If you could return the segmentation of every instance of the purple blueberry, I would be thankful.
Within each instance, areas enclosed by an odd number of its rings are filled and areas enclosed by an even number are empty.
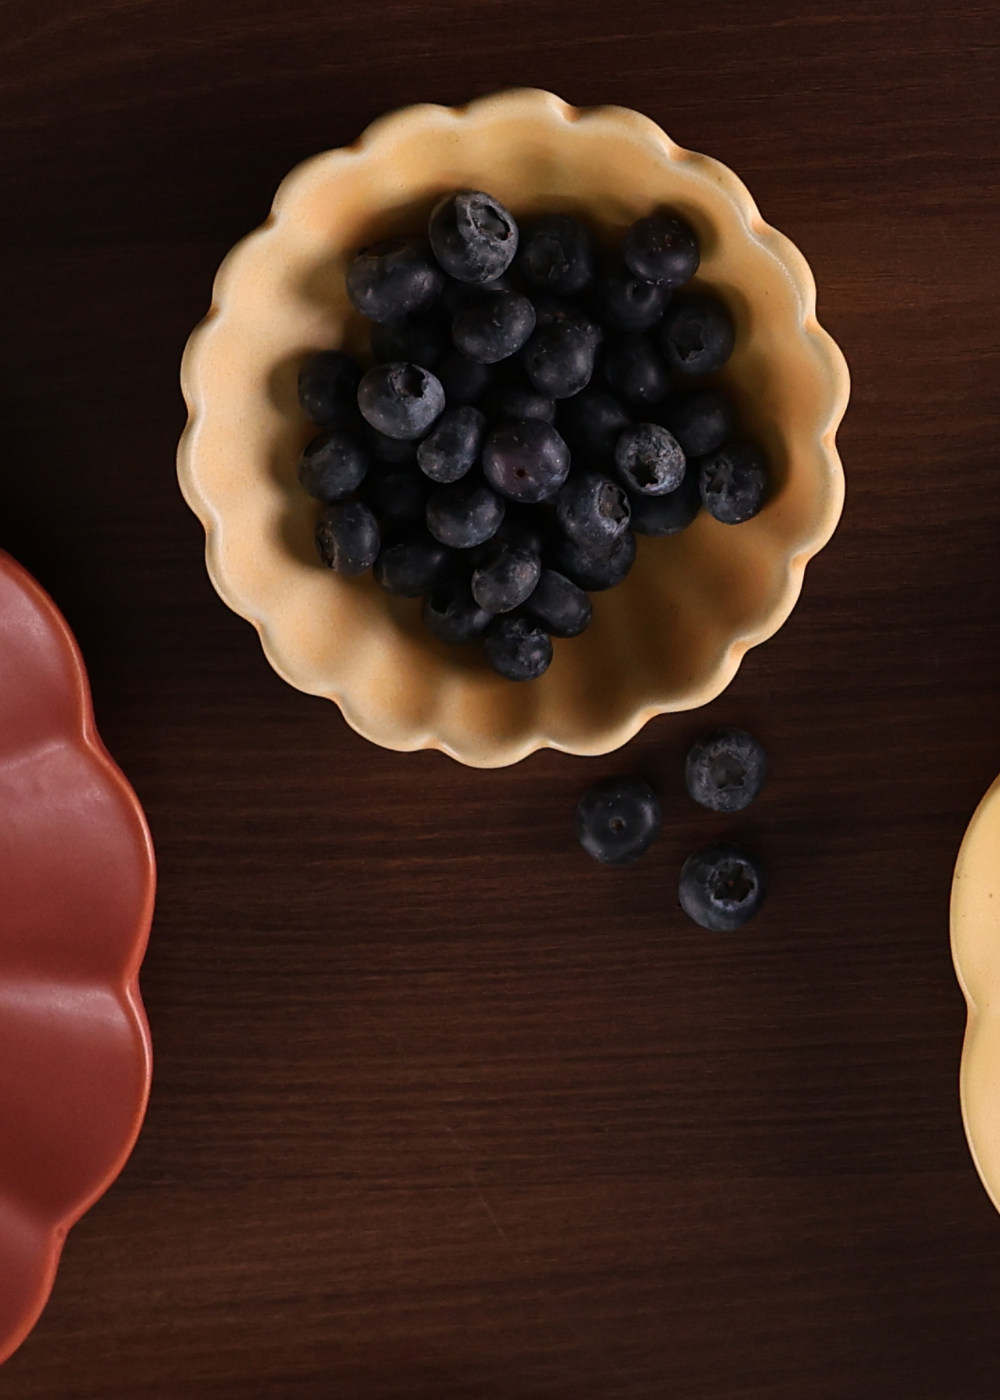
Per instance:
[[[441,641],[454,645],[468,643],[481,637],[492,620],[492,614],[479,606],[474,599],[467,579],[453,576],[438,584],[425,596],[422,608],[422,620],[429,631]]]
[[[474,302],[456,315],[452,325],[452,338],[457,349],[470,360],[483,364],[494,364],[510,357],[525,345],[534,331],[536,318],[534,307],[527,297],[515,291],[506,291]]]
[[[490,432],[483,447],[482,458],[484,472],[489,483],[504,496],[517,501],[532,503],[550,498],[559,490],[570,471],[570,451],[554,427],[540,420],[529,419],[501,424]]]
[[[360,488],[361,498],[387,527],[423,526],[425,518],[426,504],[432,488],[431,482],[413,467],[375,462],[369,469]]]
[[[682,375],[700,375],[715,372],[727,361],[733,349],[735,336],[732,320],[724,304],[715,297],[699,294],[676,299],[664,317],[660,330],[660,344],[668,364]]]
[[[473,572],[471,584],[472,594],[479,605],[494,614],[507,613],[518,607],[528,599],[537,585],[541,571],[541,563],[538,554],[503,544],[489,554]]]
[[[673,399],[666,404],[661,418],[675,437],[688,458],[705,456],[723,445],[733,430],[733,414],[730,404],[722,394],[712,389],[700,389]]]
[[[669,536],[680,532],[688,527],[698,515],[702,505],[698,472],[695,466],[690,466],[686,471],[681,483],[674,491],[662,496],[652,496],[636,493],[630,495],[632,529],[637,533],[653,536]]]
[[[679,486],[685,475],[686,459],[676,439],[666,428],[650,423],[641,423],[625,429],[619,437],[615,452],[615,461],[619,477],[631,492],[652,496],[661,496],[671,493]]]
[[[439,297],[446,279],[425,244],[416,241],[397,238],[380,242],[361,249],[347,270],[347,292],[352,303],[361,314],[376,322],[386,322],[427,311]]]
[[[577,835],[584,850],[596,860],[604,864],[621,865],[635,861],[647,851],[660,831],[662,814],[658,796],[649,784],[636,777],[616,776],[604,779],[593,785],[579,801],[576,814]]]
[[[658,404],[666,398],[671,388],[671,377],[666,362],[647,335],[637,333],[619,336],[604,348],[603,375],[611,390],[627,403],[639,409]]]
[[[765,879],[762,867],[749,853],[730,843],[721,843],[689,856],[682,869],[679,882],[680,905],[692,920],[710,931],[729,932],[740,928],[758,911],[765,895]]]
[[[516,254],[518,243],[518,227],[512,215],[500,202],[482,191],[460,190],[442,198],[434,208],[430,217],[429,236],[434,254],[444,271],[461,282],[483,284],[498,278],[506,271]]]
[[[429,497],[426,509],[426,522],[430,534],[443,544],[453,549],[465,549],[480,545],[495,535],[503,519],[505,506],[504,500],[488,487],[477,473],[453,484],[440,486]]]
[[[596,279],[593,288],[593,301],[602,322],[611,330],[637,332],[649,330],[659,322],[669,302],[671,293],[667,286],[636,277],[622,261],[616,261],[613,265],[601,272]]]
[[[486,427],[486,417],[473,406],[466,405],[446,410],[438,420],[430,434],[417,447],[417,461],[423,473],[433,481],[446,484],[456,482],[468,472],[478,459]]]
[[[493,382],[495,373],[492,367],[469,360],[455,348],[445,354],[435,367],[435,372],[443,388],[447,405],[451,408],[475,403]]]
[[[528,681],[538,678],[550,665],[553,652],[551,640],[543,629],[526,617],[504,615],[496,617],[485,633],[485,653],[490,664],[501,676],[514,681]]]
[[[621,538],[628,532],[631,512],[627,493],[619,483],[593,470],[572,474],[559,491],[555,499],[556,519],[568,538],[587,552],[607,555]]]
[[[516,264],[523,277],[535,289],[561,295],[571,295],[582,290],[593,277],[596,255],[594,239],[589,229],[573,215],[553,214],[537,219],[522,229]]]
[[[702,499],[708,511],[715,519],[727,524],[743,523],[757,515],[763,506],[767,483],[766,469],[760,453],[753,447],[744,444],[730,443],[700,461],[699,481]]]
[[[451,340],[448,323],[437,314],[403,318],[389,322],[376,323],[372,326],[371,339],[372,356],[377,363],[402,362],[413,363],[432,370],[451,345]]]
[[[531,386],[515,382],[496,384],[489,390],[483,400],[484,412],[493,420],[536,419],[552,424],[556,421],[556,403],[551,397],[541,394]]]
[[[632,424],[632,419],[622,402],[604,390],[591,386],[559,405],[557,422],[560,430],[572,450],[575,460],[593,465],[610,467],[614,460],[615,447],[621,432]]]
[[[391,438],[413,440],[423,437],[445,408],[445,393],[437,377],[418,365],[404,362],[394,362],[373,367],[363,377],[358,388],[358,405],[365,420],[374,428]]]
[[[590,623],[592,615],[592,605],[587,594],[568,578],[552,569],[543,568],[537,584],[525,604],[525,609],[550,635],[562,638],[572,638],[582,633]]]
[[[453,571],[452,552],[429,534],[425,529],[380,550],[374,568],[375,578],[386,591],[408,598],[419,596],[428,592],[445,579]]]
[[[629,530],[618,539],[607,554],[587,550],[563,535],[556,537],[549,547],[549,565],[586,592],[603,591],[615,586],[625,578],[634,563],[636,555],[635,535]]]
[[[685,778],[688,792],[697,803],[713,811],[729,813],[743,810],[758,796],[766,776],[767,763],[764,751],[758,742],[746,731],[736,728],[724,728],[711,733],[694,744],[686,757]]]
[[[525,348],[523,361],[526,372],[532,384],[540,393],[557,400],[569,398],[585,388],[593,375],[597,343],[581,327],[570,324],[558,324],[536,331]]]
[[[697,270],[701,258],[696,237],[690,225],[678,216],[663,212],[658,212],[638,220],[627,230],[623,240],[622,251],[625,263],[636,277],[661,284],[669,289],[688,281]]]
[[[357,437],[343,429],[331,429],[313,438],[303,451],[298,468],[298,479],[305,491],[316,499],[329,503],[344,499],[361,485],[369,466],[369,459]]]
[[[316,529],[316,542],[319,555],[323,563],[336,572],[348,575],[360,574],[372,566],[379,554],[380,536],[378,525],[372,512],[360,501],[352,500],[329,505],[320,515]]]
[[[360,367],[353,358],[338,350],[329,350],[310,354],[299,369],[297,384],[299,403],[309,418],[319,426],[349,426],[357,417],[357,390],[361,375]]]

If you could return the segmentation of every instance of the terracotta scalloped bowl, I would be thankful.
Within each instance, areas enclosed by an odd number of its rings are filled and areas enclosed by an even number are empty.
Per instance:
[[[974,1161],[994,1205],[1000,1210],[1000,781],[999,777],[979,805],[966,832],[955,868],[951,902],[951,930],[953,955],[958,978],[967,1002],[968,1017],[961,1064],[960,1089],[964,1124]]]
[[[477,101],[462,109],[418,105],[380,119],[351,147],[321,154],[297,167],[280,186],[268,223],[237,245],[217,273],[212,309],[185,349],[181,380],[190,416],[179,450],[179,477],[185,497],[206,528],[208,572],[225,602],[258,628],[270,664],[296,688],[335,700],[356,731],[393,750],[435,747],[472,766],[503,766],[545,745],[580,754],[601,754],[624,744],[652,715],[703,705],[729,684],[745,651],[775,633],[797,600],[806,563],[832,535],[841,511],[844,479],[833,440],[848,397],[848,372],[841,352],[815,320],[815,286],[805,259],[787,239],[763,222],[746,188],[726,166],[678,147],[649,119],[623,108],[573,109],[549,93],[521,89]],[[391,233],[420,230],[436,197],[459,185],[486,188],[522,217],[548,210],[583,212],[609,242],[657,205],[673,205],[696,226],[704,254],[696,282],[723,295],[737,322],[737,349],[719,379],[736,401],[744,430],[768,452],[773,468],[772,497],[757,519],[735,528],[721,525],[703,513],[689,530],[671,539],[640,539],[637,563],[623,585],[595,597],[595,620],[583,637],[555,644],[554,662],[542,679],[518,686],[491,673],[477,649],[450,649],[430,639],[418,621],[419,603],[387,597],[369,577],[343,580],[318,564],[313,538],[317,508],[295,481],[297,458],[311,431],[295,400],[296,369],[308,350],[341,346],[365,357],[365,326],[345,298],[345,263],[359,245]]]
[[[96,734],[85,671],[72,635],[51,600],[16,562],[0,551],[0,808],[0,1076],[0,1362],[26,1337],[47,1300],[67,1230],[113,1181],[131,1150],[144,1114],[150,1081],[151,1041],[136,982],[154,906],[154,860],[148,831],[138,800]]]

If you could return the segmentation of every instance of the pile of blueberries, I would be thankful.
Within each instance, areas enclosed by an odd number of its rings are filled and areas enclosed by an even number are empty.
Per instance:
[[[325,506],[316,528],[320,557],[333,570],[354,575],[372,567],[381,586],[402,597],[424,596],[422,619],[435,637],[458,645],[481,637],[491,666],[510,680],[536,679],[552,661],[552,637],[576,637],[591,621],[590,593],[620,583],[636,558],[635,533],[670,535],[688,526],[703,505],[719,521],[736,525],[760,511],[766,488],[766,468],[757,449],[733,439],[733,411],[724,395],[698,380],[722,367],[733,349],[734,327],[724,304],[706,293],[673,294],[696,273],[701,255],[694,232],[679,215],[665,210],[637,220],[626,232],[619,256],[602,259],[590,228],[570,214],[546,215],[520,229],[508,209],[486,193],[462,189],[439,200],[429,218],[429,240],[393,239],[361,249],[347,270],[347,291],[353,305],[371,321],[372,368],[366,371],[343,351],[316,352],[300,367],[298,396],[306,413],[324,430],[307,445],[298,467],[301,485]]]
[[[578,802],[576,817],[578,838],[585,851],[603,864],[622,865],[633,863],[649,849],[661,829],[661,803],[652,786],[635,776],[613,776],[594,784]],[[755,857],[733,842],[720,842],[690,856],[682,867],[679,882],[679,903],[690,918],[708,930],[720,932],[734,931],[752,918],[761,906],[767,888],[763,869]],[[695,801],[712,811],[730,814],[745,809],[759,794],[768,770],[765,753],[758,741],[741,728],[728,728],[715,731],[694,744],[687,755],[685,770],[686,789]]]

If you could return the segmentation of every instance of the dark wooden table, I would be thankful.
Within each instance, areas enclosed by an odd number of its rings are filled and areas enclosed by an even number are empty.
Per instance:
[[[948,895],[953,860],[969,815],[1000,767],[1000,477],[998,473],[998,16],[994,4],[896,0],[858,5],[499,0],[361,2],[7,0],[0,43],[1,541],[48,586],[76,631],[90,669],[101,732],[145,803],[160,860],[160,900],[142,983],[155,1040],[156,1075],[145,1131],[122,1177],[71,1234],[47,1312],[0,1376],[3,1400],[232,1400],[329,1396],[351,1400],[886,1400],[993,1400],[1000,1389],[1000,1223],[975,1174],[963,1136],[956,1086],[965,1012],[948,956]],[[253,632],[215,597],[202,566],[203,535],[175,487],[179,357],[225,250],[265,216],[279,178],[302,157],[349,141],[381,111],[418,100],[456,101],[518,83],[548,87],[577,103],[618,102],[647,112],[680,142],[729,163],[815,268],[821,317],[848,354],[855,390],[840,440],[849,484],[845,515],[790,621],[707,712],[662,718],[607,760],[540,754],[505,772],[473,773],[438,755],[385,753],[353,735],[332,705],[296,693],[268,669]],[[758,843],[773,876],[770,904],[743,936],[706,936],[676,909],[675,878],[683,855],[727,829]],[[570,814],[588,782],[619,769],[650,776],[665,795],[665,833],[652,855],[626,873],[597,868],[576,847]],[[744,723],[766,742],[774,775],[759,804],[732,826],[690,805],[680,782],[685,745],[715,722]]]

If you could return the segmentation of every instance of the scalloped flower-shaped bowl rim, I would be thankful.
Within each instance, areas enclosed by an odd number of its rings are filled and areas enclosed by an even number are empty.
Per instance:
[[[0,772],[6,819],[0,836],[5,917],[0,937],[0,1103],[4,1120],[4,1150],[0,1157],[0,1363],[27,1337],[49,1298],[67,1231],[111,1185],[135,1144],[146,1109],[151,1075],[151,1040],[137,981],[155,904],[155,866],[151,839],[139,800],[97,735],[84,663],[68,625],[50,598],[21,565],[0,550],[0,661],[7,665],[0,707]]]
[[[956,862],[952,887],[950,916],[952,952],[957,976],[967,1004],[967,1023],[960,1070],[960,1095],[964,1126],[975,1165],[993,1203],[1000,1211],[1000,776],[982,799],[968,826]]]
[[[844,485],[834,438],[848,401],[849,375],[842,353],[816,320],[814,279],[800,251],[762,219],[745,185],[719,161],[678,147],[650,118],[620,107],[573,108],[549,92],[519,88],[454,108],[422,104],[381,117],[352,145],[315,156],[296,167],[279,186],[268,221],[236,245],[218,270],[209,314],[188,340],[180,375],[189,416],[177,455],[182,492],[206,530],[206,562],[213,585],[229,607],[257,627],[268,662],[290,685],[337,702],[350,726],[372,741],[397,750],[436,748],[473,767],[507,765],[544,746],[579,754],[603,754],[623,745],[654,715],[704,705],[729,685],[747,649],[768,639],[787,618],[800,593],[805,565],[831,537],[842,511]],[[419,222],[440,191],[475,182],[488,188],[523,217],[547,208],[585,210],[608,240],[648,209],[670,203],[693,221],[702,240],[703,260],[696,282],[725,294],[737,324],[737,349],[719,379],[735,397],[741,417],[771,457],[775,489],[760,516],[734,529],[701,514],[693,527],[670,539],[640,539],[638,562],[624,585],[595,597],[595,621],[583,638],[556,643],[553,665],[539,681],[512,687],[464,649],[446,649],[419,629],[415,603],[387,598],[370,579],[346,580],[320,567],[311,539],[316,510],[295,482],[295,463],[310,431],[294,397],[294,369],[310,349],[341,345],[363,355],[362,325],[347,303],[342,278],[348,249]]]

